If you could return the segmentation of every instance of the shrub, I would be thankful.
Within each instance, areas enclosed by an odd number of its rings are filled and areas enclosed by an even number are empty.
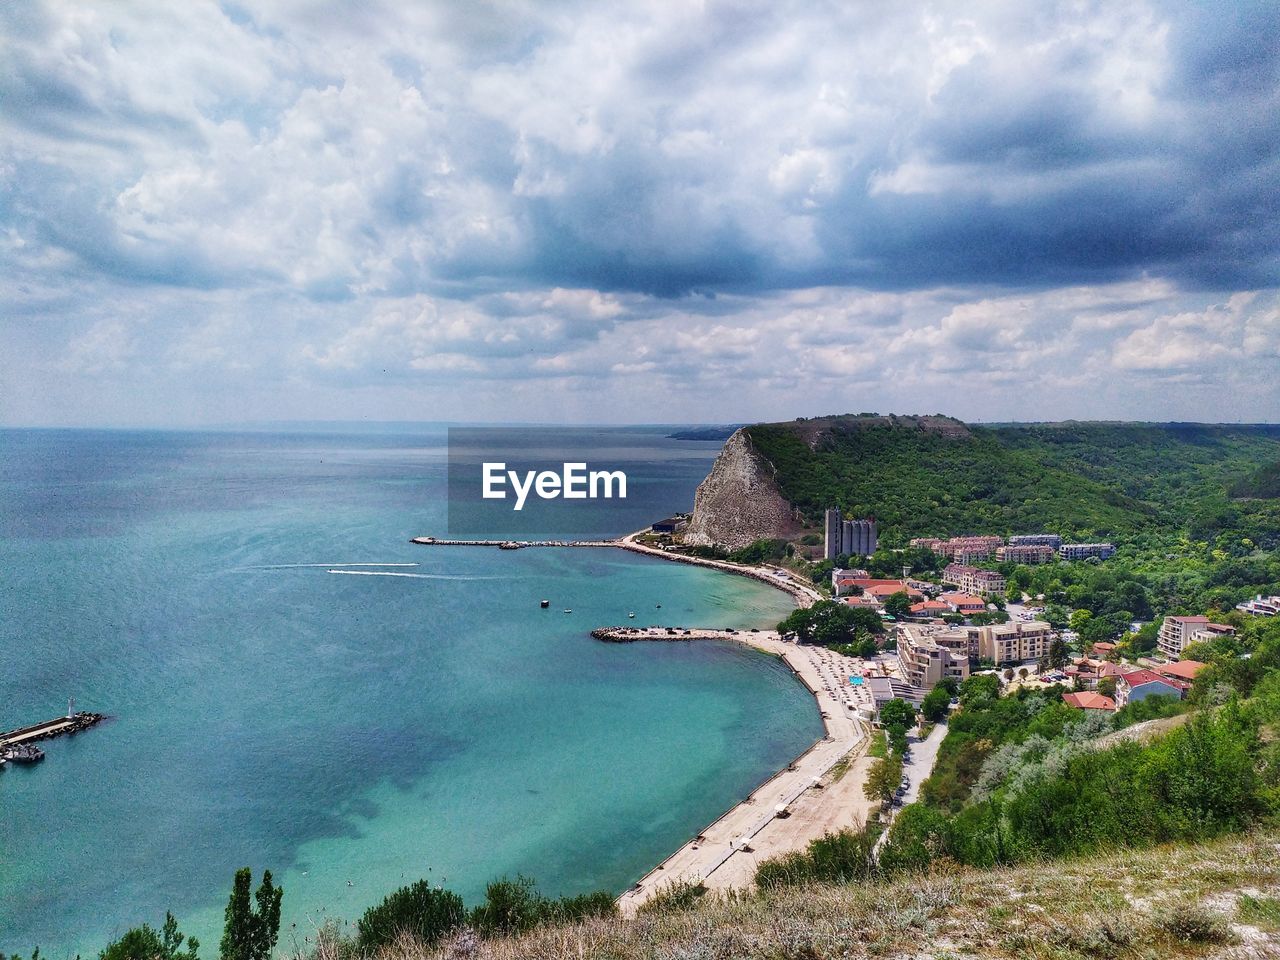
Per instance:
[[[681,880],[672,882],[662,887],[652,897],[639,907],[638,913],[647,914],[659,914],[689,910],[708,892],[706,886],[699,881]]]
[[[806,850],[784,855],[766,860],[757,868],[756,885],[762,888],[801,885],[809,883],[849,883],[864,880],[876,870],[873,852],[875,837],[868,831],[846,829],[834,834],[828,834],[810,843]]]
[[[1172,938],[1182,943],[1199,944],[1222,944],[1232,942],[1234,937],[1225,918],[1198,905],[1190,904],[1182,904],[1174,907],[1157,919],[1157,927]]]
[[[391,893],[379,904],[368,909],[357,923],[359,946],[368,952],[391,943],[403,932],[410,934],[427,946],[434,945],[444,936],[462,925],[466,916],[464,904],[460,897],[448,890],[431,887],[424,879]]]

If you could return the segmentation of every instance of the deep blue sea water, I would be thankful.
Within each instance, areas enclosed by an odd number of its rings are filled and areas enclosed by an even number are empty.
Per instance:
[[[773,623],[790,608],[785,596],[746,579],[609,550],[427,548],[408,544],[410,536],[445,532],[444,432],[403,428],[388,433],[187,433],[100,431],[0,431],[0,729],[62,713],[68,697],[113,719],[92,731],[46,743],[44,764],[0,771],[0,952],[94,955],[115,934],[171,910],[214,956],[226,895],[236,867],[270,868],[285,888],[283,948],[332,915],[350,921],[392,889],[422,877],[443,881],[473,903],[491,878],[524,872],[552,894],[624,888],[822,733],[814,703],[778,661],[726,643],[603,645],[588,637],[591,626],[632,621],[747,626]],[[665,440],[660,429],[567,433],[566,448],[614,449],[634,479],[627,499],[596,520],[599,534],[619,534],[687,506],[718,445]],[[410,577],[330,574],[330,568],[416,574]]]

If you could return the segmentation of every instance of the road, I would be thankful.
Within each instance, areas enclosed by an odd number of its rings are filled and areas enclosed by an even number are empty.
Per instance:
[[[946,737],[947,727],[946,723],[937,723],[925,739],[912,742],[910,746],[911,760],[903,766],[903,773],[908,781],[908,787],[902,798],[901,806],[893,808],[889,821],[874,848],[873,855],[878,858],[889,835],[889,827],[902,808],[918,800],[922,784],[929,777],[936,762],[938,752],[942,741]]]

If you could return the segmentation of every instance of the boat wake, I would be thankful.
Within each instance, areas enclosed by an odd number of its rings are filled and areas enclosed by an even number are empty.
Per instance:
[[[464,581],[488,580],[503,579],[499,577],[463,575],[437,574],[363,570],[335,569],[328,569],[326,573],[348,575],[394,577],[439,580]]]
[[[329,563],[301,563],[258,565],[249,566],[240,569],[268,570],[277,569],[316,568],[351,567],[415,567],[420,565],[415,562],[391,562],[383,563],[361,562],[339,564]]]

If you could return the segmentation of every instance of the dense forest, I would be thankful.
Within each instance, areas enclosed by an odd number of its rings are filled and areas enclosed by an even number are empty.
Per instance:
[[[1280,453],[1280,427],[1268,425],[1078,423],[969,426],[951,418],[858,415],[756,425],[746,429],[755,448],[775,467],[778,486],[817,531],[825,508],[838,505],[846,516],[875,516],[880,522],[881,551],[862,563],[878,575],[894,574],[906,562],[923,574],[938,565],[923,551],[894,552],[912,537],[1053,532],[1075,543],[1103,539],[1117,543],[1118,556],[1104,563],[1054,563],[1038,567],[1002,564],[1013,597],[1043,595],[1055,625],[1066,626],[1073,615],[1085,641],[1118,638],[1130,622],[1169,614],[1226,610],[1256,593],[1280,591],[1280,497],[1273,496]],[[1132,639],[1135,653],[1155,647],[1153,630]],[[815,578],[824,579],[828,571],[815,568]]]

